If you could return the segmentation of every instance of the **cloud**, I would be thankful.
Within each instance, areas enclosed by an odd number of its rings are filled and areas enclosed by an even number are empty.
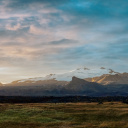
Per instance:
[[[61,40],[49,42],[49,44],[54,45],[64,45],[69,46],[70,44],[74,45],[78,43],[79,45],[79,42],[75,40],[67,39],[63,39]]]
[[[35,25],[31,25],[29,31],[31,33],[35,35],[48,35],[50,33],[47,29],[43,29],[42,27],[42,29],[34,26]]]
[[[36,76],[40,74],[44,75],[52,72],[56,73],[65,72],[73,69],[82,65],[93,66],[95,65],[110,66],[117,69],[121,71],[127,70],[127,67],[126,67],[128,60],[126,59],[128,54],[127,50],[128,38],[127,36],[128,32],[128,17],[127,19],[128,11],[127,6],[128,0],[123,1],[121,0],[109,0],[105,1],[101,0],[79,0],[50,0],[52,1],[44,0],[1,0],[0,3],[0,62],[0,68],[7,69],[6,72],[17,72],[16,76],[24,76],[27,68],[27,73],[26,77],[32,74]],[[3,74],[5,72],[2,70]]]
[[[21,28],[21,26],[18,22],[18,24],[13,26],[9,25],[6,26],[7,31],[8,30],[12,30],[13,31],[17,30]]]

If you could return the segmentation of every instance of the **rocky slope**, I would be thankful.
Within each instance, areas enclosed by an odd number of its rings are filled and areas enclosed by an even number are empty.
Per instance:
[[[102,75],[98,77],[88,78],[84,79],[90,82],[94,82],[105,85],[116,84],[128,84],[128,73],[119,73],[117,74],[113,74],[115,75],[110,74]]]

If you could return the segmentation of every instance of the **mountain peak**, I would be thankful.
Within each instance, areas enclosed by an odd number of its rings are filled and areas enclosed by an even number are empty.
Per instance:
[[[77,77],[73,76],[72,79],[71,83],[74,84],[78,83],[77,84],[79,83],[80,84],[90,83],[89,82],[83,79],[81,79]]]
[[[81,79],[75,76],[73,76],[72,79],[72,81],[80,81],[84,79]]]
[[[72,77],[72,81],[76,80],[80,79],[74,76]]]

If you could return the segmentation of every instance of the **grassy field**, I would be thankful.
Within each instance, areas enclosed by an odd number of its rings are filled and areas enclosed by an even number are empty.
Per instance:
[[[32,104],[0,104],[0,128],[128,128],[128,105],[118,102],[107,102],[103,104],[91,103],[58,103],[56,104],[52,103],[40,104],[42,103]]]

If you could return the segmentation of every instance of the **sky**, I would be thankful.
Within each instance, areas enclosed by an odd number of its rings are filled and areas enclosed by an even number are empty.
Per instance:
[[[70,71],[82,66],[90,68],[94,68],[103,67],[110,68],[120,72],[128,72],[128,0],[0,0],[0,82],[7,83],[19,79],[43,76],[47,75],[51,73],[62,73]]]

